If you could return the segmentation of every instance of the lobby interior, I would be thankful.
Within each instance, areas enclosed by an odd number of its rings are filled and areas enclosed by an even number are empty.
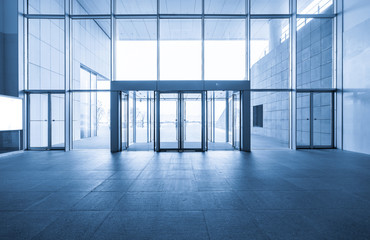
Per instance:
[[[365,0],[1,0],[0,5],[0,239],[370,239],[370,233],[370,105],[370,71],[366,63],[370,61],[370,3]]]

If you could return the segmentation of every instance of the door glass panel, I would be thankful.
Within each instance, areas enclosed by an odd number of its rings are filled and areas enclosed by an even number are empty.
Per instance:
[[[191,94],[183,94],[183,102],[184,100],[183,107],[184,107],[183,112],[183,144],[183,148],[188,149],[198,149],[202,147],[202,140],[201,136],[202,130],[202,110],[201,93],[193,93]]]
[[[313,146],[332,146],[332,93],[313,93],[312,97],[313,97],[313,136]]]
[[[213,92],[208,92],[207,95],[207,137],[208,145],[210,145],[210,143],[214,142],[212,135],[213,136],[212,128],[213,129],[212,125],[213,121],[213,116],[212,118],[213,112]]]
[[[48,94],[31,94],[30,97],[30,148],[39,148],[37,147],[45,148],[49,147],[48,146]]]
[[[121,110],[121,125],[122,131],[121,129],[122,139],[122,148],[123,150],[127,149],[128,143],[128,137],[127,133],[128,129],[128,113],[127,109],[128,105],[128,96],[126,93],[122,93]]]
[[[236,93],[234,93],[234,112],[233,110],[234,118],[233,116],[234,123],[233,121],[234,129],[234,148],[236,149],[240,149],[240,93],[238,92]]]
[[[51,140],[52,148],[64,148],[65,130],[64,126],[65,126],[64,104],[64,95],[62,94],[52,94],[51,97],[51,131],[52,129],[51,136]]]
[[[310,146],[310,93],[297,93],[297,146]]]
[[[160,149],[178,149],[179,146],[178,141],[178,94],[160,94]]]

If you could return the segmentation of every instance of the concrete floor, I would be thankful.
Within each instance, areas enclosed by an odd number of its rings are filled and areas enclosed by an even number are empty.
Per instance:
[[[0,239],[186,239],[370,239],[370,156],[334,150],[318,150],[296,151],[287,150],[243,152],[233,151],[212,151],[205,153],[190,152],[184,153],[127,152],[111,154],[107,151],[89,150],[66,152],[57,151],[39,152],[29,152],[0,156]]]

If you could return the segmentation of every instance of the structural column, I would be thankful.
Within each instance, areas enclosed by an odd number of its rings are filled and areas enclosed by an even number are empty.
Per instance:
[[[251,151],[251,128],[250,117],[251,119],[250,112],[251,109],[250,104],[251,104],[250,99],[250,95],[251,95],[250,91],[244,90],[245,91],[241,91],[241,147],[240,151],[244,151],[248,152]]]
[[[120,115],[121,117],[120,110],[120,102],[121,104],[120,97],[120,92],[116,91],[111,91],[111,119],[111,147],[111,152],[118,152],[121,150],[120,137],[121,128],[120,127]]]

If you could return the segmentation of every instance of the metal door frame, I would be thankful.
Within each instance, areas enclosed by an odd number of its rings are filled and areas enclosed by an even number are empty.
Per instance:
[[[66,96],[62,93],[54,93],[46,92],[44,93],[27,93],[27,130],[27,150],[40,150],[44,151],[45,150],[65,150],[66,142],[65,144],[66,138],[65,136],[64,139],[64,147],[53,147],[52,144],[52,122],[54,121],[52,118],[52,112],[51,95],[63,95],[64,100]],[[30,96],[33,95],[47,95],[48,100],[47,101],[47,112],[48,110],[47,119],[47,127],[48,135],[47,133],[48,142],[47,146],[43,147],[31,147],[31,125],[30,127],[31,121],[31,106]],[[64,135],[65,133],[65,125],[66,119],[64,119]],[[64,104],[64,113],[65,111],[65,102]]]
[[[155,126],[157,135],[155,143],[156,145],[155,150],[159,152],[164,151],[205,151],[206,145],[204,138],[205,131],[204,130],[206,117],[204,113],[205,107],[204,103],[206,99],[204,91],[157,91],[155,95],[157,95],[155,99],[157,108],[156,115],[156,122]],[[160,94],[177,94],[177,108],[176,113],[178,121],[178,125],[177,130],[178,138],[177,140],[178,144],[178,148],[161,148],[160,143]],[[185,115],[184,98],[183,99],[184,94],[192,94],[192,93],[201,95],[201,102],[200,100],[201,108],[201,148],[184,148],[184,132],[185,131],[184,120]]]
[[[310,131],[309,137],[310,137],[309,141],[309,145],[298,145],[298,142],[297,145],[297,149],[329,149],[334,148],[334,113],[334,93],[331,91],[326,92],[320,91],[321,92],[309,91],[299,91],[298,94],[310,93],[309,94],[309,99],[310,97],[309,103],[309,107],[310,111],[309,120],[310,121],[309,126],[309,133]],[[314,121],[317,119],[314,119],[314,115],[313,110],[314,112],[313,98],[314,94],[326,94],[324,93],[331,94],[331,114],[330,112],[331,118],[331,129],[330,127],[331,133],[331,145],[314,145],[314,130],[313,132],[314,125]],[[296,129],[297,133],[298,129]]]

